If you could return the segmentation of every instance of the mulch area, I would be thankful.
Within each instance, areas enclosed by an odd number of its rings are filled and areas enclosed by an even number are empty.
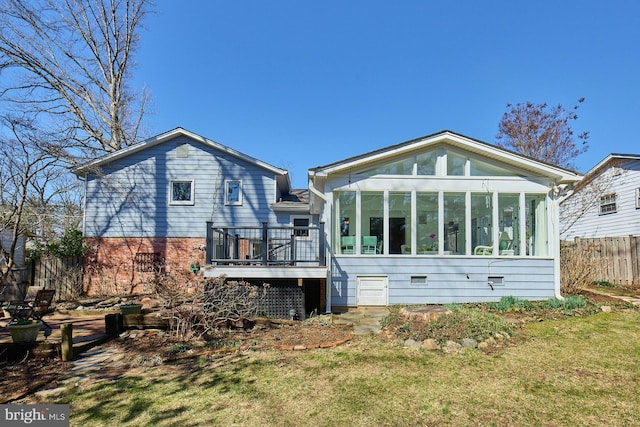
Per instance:
[[[118,369],[138,368],[146,363],[171,363],[175,360],[205,356],[209,354],[252,350],[256,351],[271,350],[299,350],[340,345],[352,337],[353,327],[348,325],[323,324],[318,322],[283,321],[275,323],[260,323],[251,329],[221,331],[207,342],[194,340],[188,346],[178,341],[164,331],[154,330],[130,330],[119,338],[107,342],[104,346],[114,347],[128,356],[120,361]],[[18,399],[41,388],[47,384],[61,379],[74,366],[69,362],[63,362],[58,358],[33,358],[21,363],[14,361],[0,361],[0,404]]]

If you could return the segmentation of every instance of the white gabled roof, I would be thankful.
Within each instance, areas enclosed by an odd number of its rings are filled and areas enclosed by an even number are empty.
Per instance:
[[[180,136],[185,136],[215,149],[262,168],[275,174],[278,178],[279,186],[283,185],[288,190],[291,186],[288,171],[274,166],[214,141],[206,138],[178,126],[177,128],[148,139],[141,142],[106,155],[78,166],[72,169],[73,173],[79,176],[83,175],[110,162],[117,160],[138,152],[170,140]]]
[[[603,167],[615,160],[640,160],[640,154],[628,154],[612,153],[607,155],[604,159],[597,164],[586,173],[584,177],[589,176],[598,171]]]
[[[310,176],[326,176],[332,174],[344,172],[351,169],[359,168],[384,159],[398,156],[440,144],[445,144],[459,149],[463,151],[475,153],[491,159],[511,165],[516,168],[529,171],[535,175],[548,176],[559,182],[573,182],[581,180],[581,174],[533,159],[487,143],[446,130],[440,132],[367,153],[323,166],[309,169]]]

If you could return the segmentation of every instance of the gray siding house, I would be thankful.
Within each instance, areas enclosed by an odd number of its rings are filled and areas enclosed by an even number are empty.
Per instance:
[[[85,183],[84,230],[85,240],[91,249],[86,258],[86,291],[91,294],[131,292],[147,292],[157,272],[168,272],[184,276],[186,282],[200,266],[206,267],[205,275],[268,281],[271,285],[293,283],[302,290],[305,286],[317,301],[321,300],[319,278],[326,278],[326,269],[318,254],[320,237],[317,221],[309,214],[306,191],[292,191],[288,172],[181,128],[178,128],[78,167],[74,171]],[[318,302],[313,309],[320,309]]]
[[[200,266],[205,276],[270,283],[269,312],[287,316],[294,310],[301,318],[312,311],[330,311],[353,306],[495,301],[507,295],[536,300],[559,296],[559,261],[558,194],[581,178],[579,174],[545,164],[448,130],[308,170],[309,189],[292,190],[287,172],[183,129],[178,128],[76,168],[75,172],[86,184],[84,233],[91,250],[86,258],[87,290],[92,293],[141,292],[158,271],[184,274],[186,284]]]

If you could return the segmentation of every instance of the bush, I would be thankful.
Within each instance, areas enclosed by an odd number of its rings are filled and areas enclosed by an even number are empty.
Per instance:
[[[588,242],[582,242],[578,244],[567,242],[561,242],[560,265],[561,291],[562,295],[577,295],[587,287],[598,280],[598,275],[606,268],[606,261],[595,256],[599,248],[594,243]]]
[[[499,334],[511,336],[514,332],[514,326],[505,319],[498,315],[470,308],[458,307],[450,313],[441,316],[428,324],[429,337],[425,338],[432,338],[439,342],[443,342],[447,340],[461,340],[464,338],[471,338],[478,341],[482,341]]]
[[[521,299],[511,296],[506,296],[501,298],[499,302],[495,303],[489,303],[489,308],[493,310],[501,312],[518,310],[516,311],[530,310],[532,307],[531,301]]]
[[[587,303],[586,299],[580,296],[575,296],[571,295],[561,300],[554,298],[547,301],[548,306],[553,309],[574,310],[586,307]]]
[[[260,287],[244,281],[226,281],[224,277],[221,277],[207,281],[204,288],[203,302],[204,320],[208,328],[213,328],[225,323],[233,323],[240,322],[255,316],[258,310],[265,298],[269,284],[264,284]]]

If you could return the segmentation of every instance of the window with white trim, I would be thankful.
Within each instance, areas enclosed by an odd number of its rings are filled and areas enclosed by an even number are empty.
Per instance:
[[[616,195],[615,193],[611,193],[600,197],[600,215],[608,214],[617,212]]]
[[[194,205],[194,180],[171,180],[170,185],[170,205]]]
[[[242,180],[225,180],[225,205],[242,205]]]
[[[639,209],[640,209],[640,188],[637,188],[636,191],[636,208]]]

